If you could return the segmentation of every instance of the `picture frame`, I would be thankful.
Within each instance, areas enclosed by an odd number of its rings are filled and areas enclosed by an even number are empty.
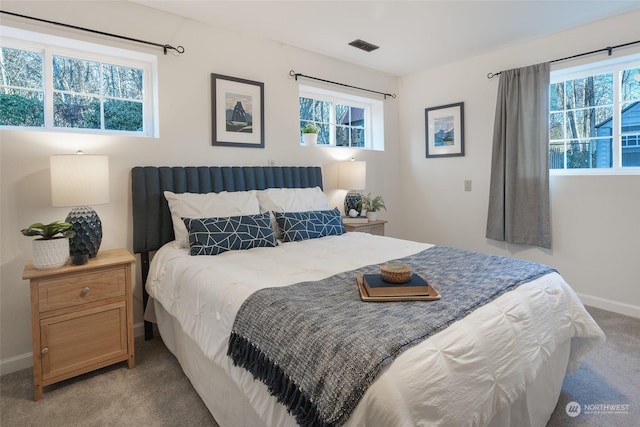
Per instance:
[[[459,102],[425,109],[426,153],[426,158],[464,156],[464,102]]]
[[[219,74],[211,73],[212,115],[212,146],[225,146],[259,148],[264,148],[265,144],[264,131],[264,83]]]

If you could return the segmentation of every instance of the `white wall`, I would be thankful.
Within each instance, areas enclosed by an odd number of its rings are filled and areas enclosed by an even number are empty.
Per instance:
[[[21,2],[3,1],[4,10],[147,40],[185,46],[184,55],[163,55],[162,50],[2,15],[2,24],[15,27],[157,54],[159,67],[160,138],[153,139],[22,131],[0,131],[1,186],[0,237],[1,246],[0,323],[0,359],[3,373],[31,365],[31,332],[28,282],[21,279],[24,262],[31,257],[31,241],[18,232],[33,222],[46,222],[66,218],[69,208],[51,208],[49,170],[49,154],[75,153],[79,149],[91,154],[108,155],[110,160],[111,200],[109,204],[94,207],[102,219],[104,236],[101,248],[132,247],[132,231],[130,189],[130,168],[137,165],[266,165],[272,159],[279,165],[319,165],[325,168],[325,186],[335,204],[340,205],[344,192],[335,191],[334,161],[355,157],[368,163],[367,190],[384,196],[391,210],[380,214],[391,221],[388,230],[392,233],[399,223],[393,217],[401,200],[394,189],[398,187],[398,102],[392,99],[384,100],[386,152],[367,152],[338,148],[303,147],[299,145],[297,84],[288,74],[290,70],[385,92],[397,93],[397,77],[367,69],[269,41],[246,37],[125,2]],[[210,73],[216,73],[265,82],[265,149],[211,147]],[[139,272],[135,272],[135,323],[141,322],[141,296]]]
[[[270,159],[281,165],[324,165],[325,185],[336,204],[343,193],[334,191],[333,161],[355,156],[368,162],[367,190],[384,196],[389,209],[380,215],[389,220],[388,235],[531,259],[556,267],[587,303],[640,317],[640,176],[612,177],[553,177],[551,183],[553,250],[504,245],[484,238],[489,187],[490,153],[497,80],[487,80],[486,73],[526,65],[637,39],[638,12],[407,77],[401,79],[283,45],[228,32],[124,2],[3,2],[3,9],[158,42],[184,46],[187,52],[180,57],[133,44],[2,16],[2,24],[158,54],[160,81],[160,139],[145,139],[35,132],[0,131],[0,243],[0,357],[2,373],[30,365],[31,343],[28,282],[21,280],[23,264],[31,255],[31,242],[18,231],[33,222],[63,219],[69,210],[50,206],[48,155],[82,151],[109,155],[111,170],[111,203],[95,207],[104,225],[103,249],[132,246],[129,168],[136,165],[266,165]],[[385,152],[365,152],[298,146],[297,85],[288,75],[289,70],[397,94],[399,98],[385,100]],[[218,73],[265,82],[266,149],[211,147],[210,73]],[[465,157],[426,160],[424,142],[424,108],[465,101]],[[141,322],[139,273],[135,273],[136,322]],[[463,180],[472,179],[473,191],[464,193]]]
[[[640,12],[635,12],[538,40],[402,78],[400,83],[401,179],[406,206],[401,214],[399,236],[486,252],[519,257],[545,263],[556,268],[587,304],[640,317],[640,176],[552,176],[551,181],[552,250],[548,250],[500,243],[485,238],[490,175],[492,134],[498,78],[487,80],[486,73],[519,67],[637,40]],[[424,108],[462,101],[465,105],[465,157],[425,159]],[[616,56],[640,52],[640,46],[614,51]],[[575,65],[576,61],[553,64],[552,69]],[[464,192],[465,179],[472,179],[472,192]],[[606,59],[605,53],[588,59]]]

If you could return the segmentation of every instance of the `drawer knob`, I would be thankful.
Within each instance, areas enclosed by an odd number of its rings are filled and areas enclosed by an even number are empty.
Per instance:
[[[46,347],[42,349],[41,352],[44,355],[46,355],[49,351],[50,350]]]
[[[90,288],[88,287],[84,287],[81,292],[80,294],[81,296],[85,296],[90,292]]]

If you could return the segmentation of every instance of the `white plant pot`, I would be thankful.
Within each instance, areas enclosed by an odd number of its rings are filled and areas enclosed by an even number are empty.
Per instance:
[[[69,258],[69,238],[55,238],[50,240],[37,239],[32,241],[32,250],[33,264],[36,269],[51,269],[61,267],[65,265]]]
[[[303,135],[302,133],[303,142],[305,145],[310,146],[316,145],[317,141],[317,136],[319,136],[315,133],[304,133]]]
[[[366,214],[369,221],[370,222],[376,221],[377,219],[377,212],[367,212],[367,214]]]

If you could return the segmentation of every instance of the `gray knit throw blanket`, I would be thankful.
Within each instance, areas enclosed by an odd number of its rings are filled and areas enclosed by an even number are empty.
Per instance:
[[[367,266],[354,271],[344,272],[316,282],[304,282],[284,287],[262,289],[252,294],[242,305],[236,317],[229,343],[228,354],[236,365],[242,366],[263,382],[302,426],[340,426],[346,421],[369,386],[385,366],[404,350],[420,342],[505,292],[555,270],[543,265],[512,258],[489,255],[440,246],[397,260],[412,265],[414,272],[422,274],[440,292],[442,299],[435,301],[386,302],[381,303],[361,302],[355,275],[379,273],[379,265]]]

